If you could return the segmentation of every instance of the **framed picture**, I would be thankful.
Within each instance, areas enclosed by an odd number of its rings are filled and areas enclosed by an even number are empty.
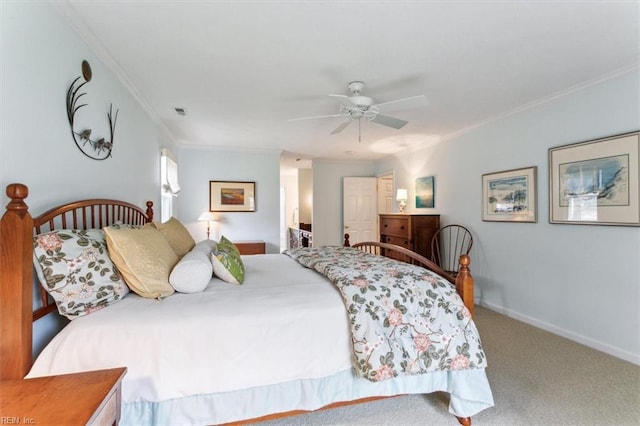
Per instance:
[[[255,182],[219,181],[210,181],[210,206],[209,210],[213,212],[252,212],[256,211],[255,187]]]
[[[537,189],[536,185],[537,175],[537,166],[529,167],[492,173],[482,175],[482,221],[513,222],[537,222]]]
[[[416,208],[434,208],[435,204],[434,180],[434,176],[430,176],[426,177],[421,177],[416,179],[416,187],[415,196]]]
[[[640,226],[640,215],[639,196],[640,192],[639,169],[640,131],[620,135],[557,147],[549,149],[549,223],[633,226]]]

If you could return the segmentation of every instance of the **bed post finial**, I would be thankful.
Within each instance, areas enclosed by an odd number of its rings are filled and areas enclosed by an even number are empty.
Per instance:
[[[345,233],[344,236],[344,241],[343,246],[346,247],[350,247],[350,243],[349,239],[350,237],[348,233]]]
[[[28,209],[27,205],[24,201],[28,195],[28,188],[26,185],[18,183],[8,184],[6,190],[6,194],[10,199],[10,203],[6,206],[7,210],[15,211],[19,214],[23,215]]]
[[[473,317],[474,313],[474,280],[471,275],[469,267],[471,260],[468,255],[462,254],[459,259],[459,271],[456,277],[455,284],[456,282],[456,288],[458,292],[462,297],[464,303]]]
[[[154,218],[153,203],[152,201],[147,201],[146,204],[147,209],[146,210],[147,219],[147,223],[152,222],[153,218]]]
[[[32,360],[32,305],[33,279],[32,275],[33,265],[33,222],[24,199],[28,196],[28,186],[14,182],[6,187],[6,195],[11,199],[0,221],[0,333],[1,337],[0,342],[0,379],[22,379],[27,373],[31,366]]]

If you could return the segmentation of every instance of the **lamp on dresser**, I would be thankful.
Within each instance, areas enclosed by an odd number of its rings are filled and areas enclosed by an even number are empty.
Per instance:
[[[205,211],[207,212],[204,212],[199,216],[198,221],[206,221],[207,223],[207,229],[206,233],[207,235],[207,239],[210,239],[210,233],[211,223],[217,220],[213,212],[209,211]]]
[[[398,190],[397,188],[396,200],[398,201],[399,205],[399,212],[402,213],[405,211],[408,197],[408,193],[407,189],[399,188]]]

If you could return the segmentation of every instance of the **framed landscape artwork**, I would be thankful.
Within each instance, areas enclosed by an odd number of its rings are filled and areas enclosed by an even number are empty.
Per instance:
[[[209,210],[213,212],[252,212],[256,211],[255,182],[221,181],[210,181],[210,206]]]
[[[430,176],[426,177],[421,177],[416,179],[415,198],[416,208],[434,208],[435,206],[434,176]]]
[[[549,195],[550,223],[632,226],[640,226],[640,212],[639,197],[640,191],[639,166],[640,132],[633,132],[620,135],[557,147],[549,149]]]
[[[511,222],[537,222],[537,189],[536,185],[537,173],[537,166],[485,174],[482,177],[482,221]]]

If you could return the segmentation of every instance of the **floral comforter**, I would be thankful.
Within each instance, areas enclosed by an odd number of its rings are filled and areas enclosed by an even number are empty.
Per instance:
[[[378,381],[401,375],[412,375],[441,370],[456,370],[487,367],[486,359],[477,330],[469,312],[451,283],[434,273],[423,268],[361,251],[350,247],[294,248],[285,252],[301,264],[326,276],[339,290],[344,301],[350,323],[353,348],[354,366],[359,375],[371,381]]]

